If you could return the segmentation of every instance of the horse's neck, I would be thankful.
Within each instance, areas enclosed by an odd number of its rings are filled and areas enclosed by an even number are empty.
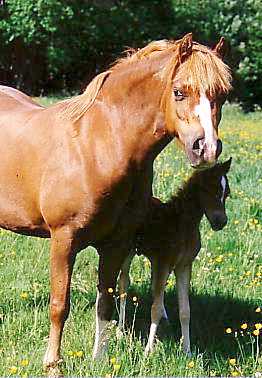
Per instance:
[[[118,138],[122,138],[123,145],[129,144],[129,148],[133,151],[133,159],[139,161],[154,159],[171,139],[166,133],[164,115],[160,108],[161,99],[164,91],[164,85],[160,79],[155,75],[159,68],[157,64],[148,67],[140,62],[137,67],[134,64],[129,67],[124,67],[111,74],[106,81],[102,89],[100,99],[108,109],[111,117],[113,109],[115,121],[110,121],[118,134]]]

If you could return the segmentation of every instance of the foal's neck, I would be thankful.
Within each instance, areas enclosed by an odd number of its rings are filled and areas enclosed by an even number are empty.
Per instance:
[[[167,212],[171,221],[176,222],[179,217],[179,222],[184,225],[196,227],[198,226],[204,214],[204,210],[199,200],[198,189],[198,185],[189,180],[182,189],[180,189],[176,195],[167,202],[166,206]]]

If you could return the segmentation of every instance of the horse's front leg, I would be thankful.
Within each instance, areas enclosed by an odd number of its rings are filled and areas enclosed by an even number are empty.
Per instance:
[[[99,264],[99,279],[96,303],[96,327],[95,340],[93,352],[93,359],[96,359],[102,356],[106,349],[108,336],[107,333],[114,307],[114,296],[117,278],[123,262],[129,253],[127,249],[122,250],[118,247],[116,250],[108,249],[103,249],[102,253],[100,253]]]
[[[69,314],[70,302],[70,287],[72,271],[75,259],[75,253],[73,247],[73,239],[72,234],[69,229],[63,229],[52,232],[50,259],[50,280],[51,285],[50,308],[50,316],[51,324],[48,345],[44,358],[44,368],[50,376],[58,376],[60,373],[59,369],[60,357],[60,346],[64,324]]]
[[[167,314],[164,305],[164,295],[165,287],[169,274],[169,266],[163,262],[162,263],[156,259],[152,259],[151,264],[152,262],[152,283],[153,299],[153,303],[151,309],[151,321],[149,337],[148,342],[146,346],[145,353],[146,355],[153,351],[154,343],[157,330],[159,324],[162,317],[167,319]]]
[[[177,285],[177,289],[179,309],[179,314],[182,334],[182,338],[183,348],[184,352],[189,356],[191,355],[190,340],[189,326],[190,322],[190,313],[189,294],[189,290],[190,282],[191,278],[192,264],[185,266],[179,266],[175,268],[176,279]]]

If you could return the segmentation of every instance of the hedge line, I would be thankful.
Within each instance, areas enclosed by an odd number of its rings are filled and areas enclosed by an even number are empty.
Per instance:
[[[111,62],[128,46],[139,47],[154,39],[169,38],[177,39],[187,32],[192,31],[196,40],[213,46],[222,34],[229,41],[231,48],[228,58],[230,65],[234,68],[235,78],[233,97],[241,102],[248,108],[261,103],[262,93],[261,71],[262,65],[262,0],[114,0],[6,0],[5,5],[0,8],[0,42],[1,46],[0,63],[0,81],[28,91],[32,94],[47,93],[64,90],[70,92],[85,86],[88,81],[99,71],[103,70]]]

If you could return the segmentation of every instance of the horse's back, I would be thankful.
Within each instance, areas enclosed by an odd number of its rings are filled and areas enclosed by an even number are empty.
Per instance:
[[[31,110],[36,108],[38,109],[43,107],[32,99],[32,98],[28,96],[22,92],[14,88],[0,85],[0,111],[2,111],[6,108],[10,109],[11,106]]]

